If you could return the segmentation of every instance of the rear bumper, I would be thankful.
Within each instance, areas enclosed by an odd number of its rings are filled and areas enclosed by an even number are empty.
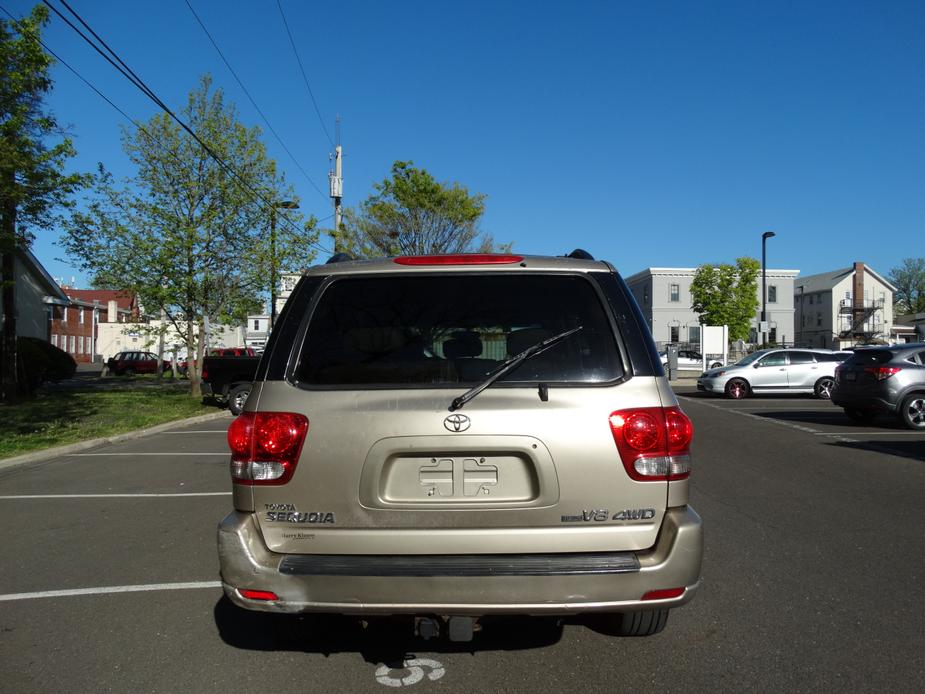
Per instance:
[[[887,413],[896,413],[898,404],[884,398],[870,395],[856,395],[833,392],[831,398],[831,402],[840,407],[870,412]]]
[[[344,614],[448,614],[457,615],[520,614],[538,615],[628,611],[679,606],[691,600],[699,584],[702,555],[702,524],[698,515],[688,506],[668,510],[654,548],[636,553],[606,553],[600,556],[602,570],[587,570],[587,555],[551,555],[548,570],[536,570],[536,555],[518,555],[533,570],[524,572],[462,571],[447,557],[434,557],[439,568],[422,572],[420,557],[409,557],[408,570],[376,571],[368,558],[345,555],[319,557],[318,565],[312,569],[312,555],[284,555],[271,552],[264,545],[252,514],[233,512],[218,527],[218,548],[224,592],[233,603],[248,609],[273,612],[328,612]],[[686,590],[676,598],[642,601],[642,596],[649,591],[682,587]],[[279,600],[252,600],[241,597],[240,588],[275,592]],[[496,566],[498,557],[483,555],[471,558],[481,566]],[[389,558],[388,565],[402,566],[400,559]],[[330,571],[332,559],[338,570]],[[563,572],[562,565],[574,567]]]

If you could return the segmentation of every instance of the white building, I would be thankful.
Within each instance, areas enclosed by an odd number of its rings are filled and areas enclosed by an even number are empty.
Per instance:
[[[265,348],[268,337],[270,316],[264,314],[260,315],[248,315],[245,331],[245,346],[261,351]]]
[[[855,262],[853,266],[801,278],[794,284],[798,341],[817,347],[837,349],[873,341],[889,341],[894,322],[893,311],[893,294],[896,288],[872,269],[861,262]]]
[[[180,359],[186,359],[186,347],[173,324],[167,321],[152,320],[144,323],[99,323],[97,338],[97,353],[100,354],[103,362],[120,351],[133,350],[156,352],[158,344],[158,332],[162,327],[166,327],[164,342],[164,356],[168,359],[172,358],[175,348]],[[235,347],[245,347],[245,333],[244,328],[213,324],[210,325],[206,348]],[[185,329],[185,323],[181,323],[181,329]]]
[[[54,306],[67,306],[70,300],[34,255],[27,249],[17,249],[14,255],[14,268],[16,323],[16,334],[46,340],[50,339],[50,324]],[[2,306],[0,306],[0,321],[2,321]]]
[[[626,281],[648,323],[654,339],[660,346],[665,343],[688,343],[694,345],[700,345],[700,317],[691,309],[692,301],[690,289],[697,268],[648,268],[627,278]],[[793,292],[794,281],[799,274],[798,270],[767,269],[766,273],[767,295],[767,319],[769,323],[768,343],[789,344],[795,342]],[[759,272],[758,283],[758,311],[752,321],[751,343],[759,341],[757,333],[759,313],[761,309],[761,277]]]

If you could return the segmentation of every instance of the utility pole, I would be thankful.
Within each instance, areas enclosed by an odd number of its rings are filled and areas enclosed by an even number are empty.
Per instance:
[[[340,230],[342,218],[343,179],[342,174],[342,147],[340,143],[340,115],[336,120],[336,136],[337,142],[334,152],[332,156],[334,161],[334,171],[329,173],[330,198],[332,198],[334,207],[334,225],[332,234],[334,243],[334,254],[338,253],[343,250],[340,241]]]

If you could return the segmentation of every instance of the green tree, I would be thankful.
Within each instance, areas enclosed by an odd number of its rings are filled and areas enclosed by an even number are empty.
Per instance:
[[[234,105],[225,103],[221,89],[211,90],[211,79],[206,75],[191,93],[180,116],[205,143],[247,182],[247,186],[228,172],[166,114],[157,115],[139,127],[123,130],[123,148],[138,172],[120,188],[101,166],[93,196],[84,210],[74,214],[66,228],[64,246],[92,275],[97,286],[135,291],[149,316],[163,316],[179,341],[187,346],[192,395],[200,395],[201,367],[209,324],[243,325],[247,314],[259,310],[270,282],[278,282],[278,270],[298,269],[310,263],[317,236],[314,217],[305,222],[297,212],[280,209],[257,198],[250,188],[261,192],[265,201],[296,200],[260,141],[260,130],[239,123]],[[281,222],[269,229],[275,214]]]
[[[761,264],[756,259],[745,257],[737,259],[735,265],[725,264],[700,266],[697,270],[691,285],[692,308],[700,317],[702,323],[710,325],[728,325],[730,340],[743,340],[748,339],[751,321],[755,316],[759,302],[757,279]]]
[[[62,133],[53,115],[44,108],[43,99],[53,86],[48,73],[52,61],[40,45],[40,31],[48,17],[48,10],[39,4],[28,16],[16,21],[0,20],[0,263],[3,327],[0,343],[0,400],[11,401],[18,395],[16,346],[15,277],[14,259],[17,249],[28,247],[32,239],[31,228],[46,229],[55,225],[60,208],[71,204],[70,195],[87,181],[83,175],[64,172],[65,162],[75,153],[71,140]]]
[[[411,161],[394,161],[390,176],[373,186],[374,192],[355,209],[345,209],[343,228],[336,243],[339,250],[345,250],[358,257],[372,257],[472,252],[490,252],[496,248],[492,237],[479,231],[478,223],[485,210],[485,194],[471,193],[458,183],[439,183],[428,171],[414,167]]]
[[[897,288],[893,298],[894,304],[894,311],[896,315],[920,313],[925,312],[925,258],[905,258],[898,267],[892,268],[888,277],[890,282]]]

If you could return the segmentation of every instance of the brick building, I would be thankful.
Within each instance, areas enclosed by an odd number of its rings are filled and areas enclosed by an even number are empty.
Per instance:
[[[97,347],[98,327],[99,323],[124,323],[137,319],[139,312],[137,296],[127,292],[108,290],[80,290],[61,287],[70,302],[65,306],[54,306],[50,322],[50,343],[69,353],[78,362],[88,363],[94,361],[99,352]]]

